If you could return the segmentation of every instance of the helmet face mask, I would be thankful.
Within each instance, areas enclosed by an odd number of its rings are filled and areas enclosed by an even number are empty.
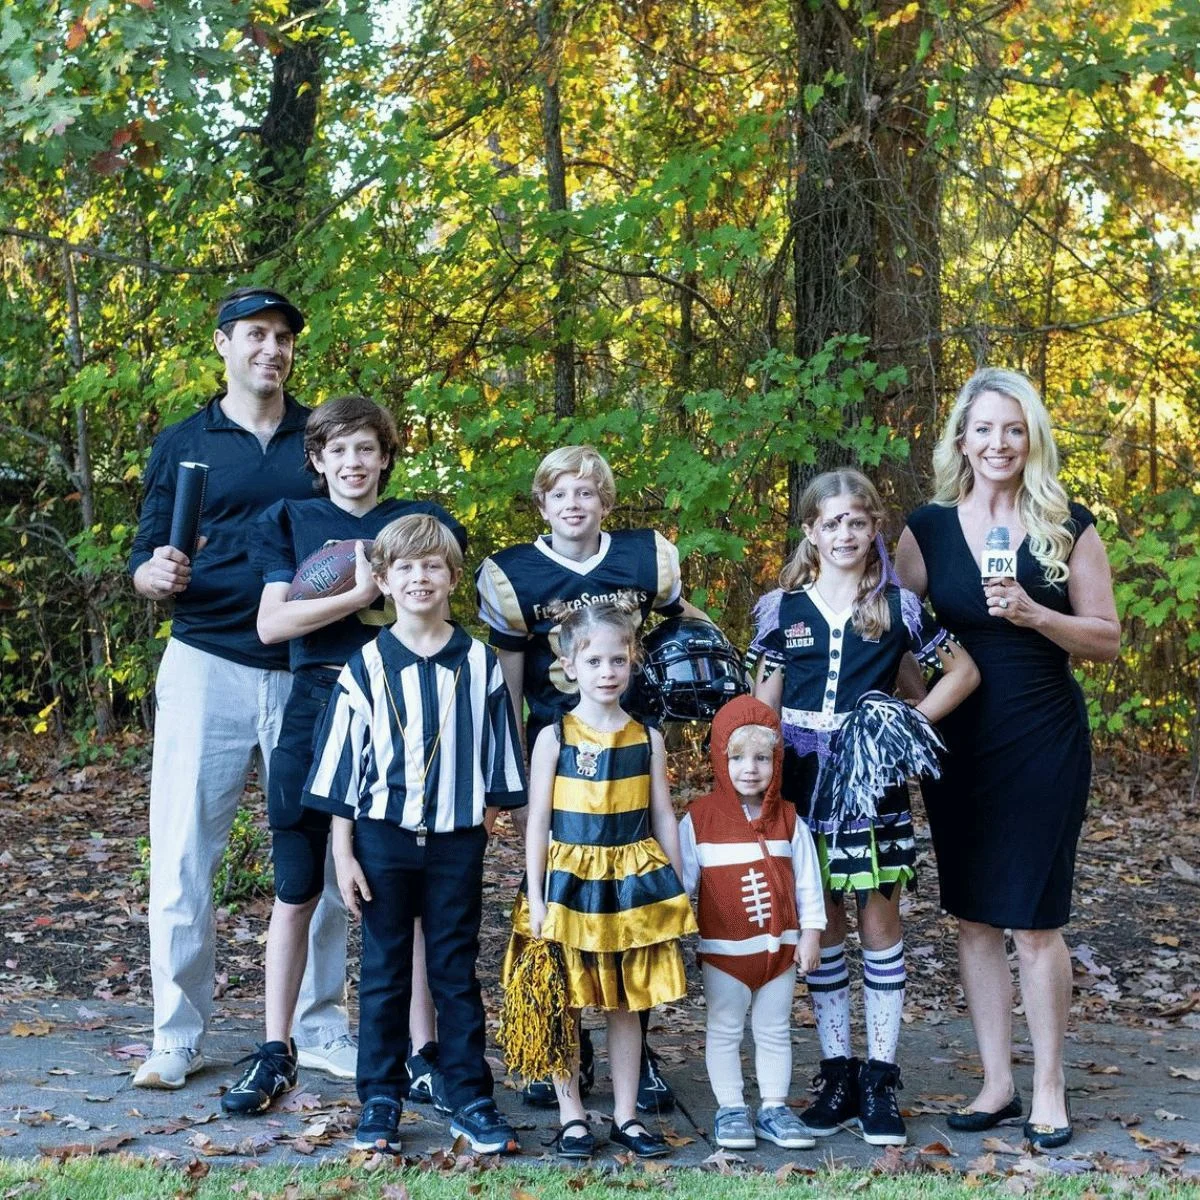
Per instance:
[[[694,618],[674,617],[662,622],[642,639],[643,660],[626,697],[626,706],[634,716],[651,721],[711,721],[718,709],[729,700],[750,690],[738,652],[715,625]]]

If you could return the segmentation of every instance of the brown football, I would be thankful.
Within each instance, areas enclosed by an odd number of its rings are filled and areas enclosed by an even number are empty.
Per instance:
[[[311,599],[339,595],[353,589],[355,582],[355,540],[344,540],[325,545],[303,560],[296,571],[288,595],[288,600]],[[373,544],[372,540],[363,540],[364,550],[369,559]]]

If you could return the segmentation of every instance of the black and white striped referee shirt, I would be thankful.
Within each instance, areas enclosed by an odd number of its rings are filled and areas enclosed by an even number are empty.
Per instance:
[[[343,669],[326,714],[302,803],[347,819],[380,819],[414,830],[442,833],[481,825],[486,807],[515,808],[526,804],[526,778],[511,701],[494,651],[456,625],[448,642],[435,656],[417,656],[388,629],[351,657]]]

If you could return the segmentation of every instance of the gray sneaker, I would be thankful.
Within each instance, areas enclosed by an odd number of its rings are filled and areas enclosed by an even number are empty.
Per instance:
[[[792,1149],[809,1149],[815,1147],[816,1139],[786,1104],[760,1108],[755,1122],[754,1131],[760,1137],[781,1147]]]
[[[176,1090],[183,1087],[187,1076],[199,1070],[206,1064],[200,1051],[189,1047],[173,1047],[164,1049],[153,1050],[137,1070],[133,1080],[133,1087]]]
[[[752,1125],[748,1108],[731,1106],[718,1108],[714,1124],[714,1136],[719,1147],[733,1150],[754,1149],[756,1145],[755,1131]]]

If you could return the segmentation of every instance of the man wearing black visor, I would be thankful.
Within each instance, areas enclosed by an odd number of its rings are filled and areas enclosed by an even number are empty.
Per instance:
[[[149,915],[154,1013],[154,1047],[133,1078],[136,1086],[178,1089],[203,1064],[202,1045],[211,1012],[216,953],[212,887],[250,770],[256,766],[262,787],[290,686],[287,643],[266,647],[257,639],[256,618],[262,583],[247,550],[254,519],[277,499],[312,497],[312,475],[306,471],[303,438],[308,411],[284,391],[304,316],[284,295],[269,288],[241,288],[224,297],[218,309],[214,345],[224,362],[225,388],[196,413],[158,434],[144,476],[144,499],[130,562],[135,591],[152,601],[174,600],[172,631],[155,681],[157,709],[150,796],[151,873]],[[353,1078],[356,1059],[345,1006],[346,914],[333,880],[314,916],[295,1033],[303,1064]],[[167,544],[179,465],[190,462],[208,464],[200,544],[194,560]]]

